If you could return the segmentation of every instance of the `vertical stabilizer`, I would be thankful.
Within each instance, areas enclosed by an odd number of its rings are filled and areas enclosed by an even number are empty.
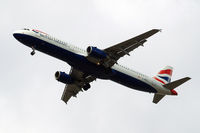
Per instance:
[[[163,84],[166,84],[171,82],[171,78],[173,70],[174,69],[170,66],[168,66],[164,67],[161,71],[160,69],[159,73],[153,78]]]

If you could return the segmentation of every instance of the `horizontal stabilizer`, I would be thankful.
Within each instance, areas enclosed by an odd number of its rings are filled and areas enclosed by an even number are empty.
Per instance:
[[[153,103],[157,104],[165,95],[158,94],[154,94]]]
[[[169,83],[164,85],[162,85],[166,88],[170,89],[171,90],[179,86],[192,78],[188,77],[185,77],[185,78],[180,79]]]

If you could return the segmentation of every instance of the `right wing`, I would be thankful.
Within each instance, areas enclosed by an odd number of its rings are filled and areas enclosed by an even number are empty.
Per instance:
[[[154,29],[153,29],[149,31],[135,37],[120,43],[105,49],[104,51],[109,54],[110,60],[107,62],[109,62],[109,66],[111,66],[115,64],[119,58],[123,57],[125,55],[129,55],[129,53],[140,46],[144,46],[142,45],[147,41],[146,39],[158,32],[162,30]]]
[[[73,68],[72,67],[69,75],[74,79],[75,79],[75,82],[71,84],[66,84],[64,91],[62,95],[61,100],[62,100],[66,103],[67,103],[69,99],[73,96],[73,97],[77,97],[76,96],[80,91],[84,91],[81,89],[87,84],[88,84],[96,79],[97,78],[90,75],[87,75],[80,71],[76,69]]]

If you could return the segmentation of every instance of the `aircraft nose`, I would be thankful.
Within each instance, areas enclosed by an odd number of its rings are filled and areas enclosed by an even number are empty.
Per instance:
[[[13,32],[13,34],[14,38],[21,42],[23,39],[23,33],[20,31],[17,31]]]
[[[19,30],[14,32],[13,33],[14,38],[23,44],[28,46],[32,46],[35,41],[34,41],[33,37],[32,37],[24,32],[23,30]]]
[[[19,33],[13,33],[14,39],[15,37],[18,41],[20,37]]]

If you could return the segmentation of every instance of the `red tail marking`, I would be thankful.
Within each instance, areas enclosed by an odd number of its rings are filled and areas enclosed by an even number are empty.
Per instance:
[[[170,69],[166,69],[168,70],[162,70],[158,73],[161,74],[167,74],[171,76],[172,76],[172,70]]]
[[[161,80],[155,77],[153,77],[154,79],[164,84],[166,83]]]

